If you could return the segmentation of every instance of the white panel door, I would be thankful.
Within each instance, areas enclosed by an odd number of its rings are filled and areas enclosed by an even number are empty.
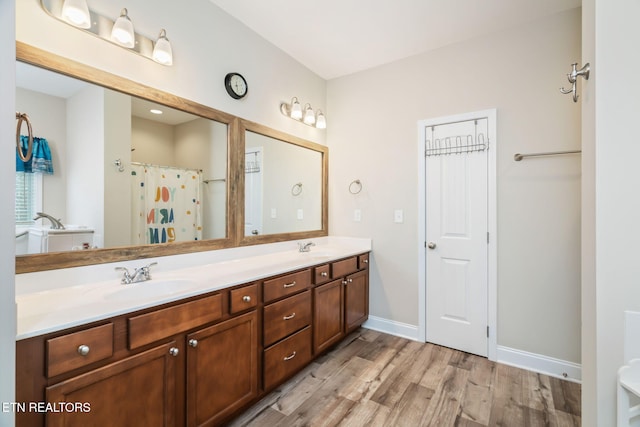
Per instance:
[[[488,156],[486,151],[481,151],[426,156],[426,236],[427,240],[426,265],[426,339],[430,342],[487,357],[488,345],[487,335],[488,247],[488,219],[487,215],[488,191]],[[458,123],[428,127],[426,134],[428,138],[455,141],[457,136],[478,134],[478,124],[473,120]]]
[[[262,234],[263,222],[263,209],[262,188],[263,184],[262,165],[262,147],[255,147],[246,150],[245,159],[245,236],[258,235]]]

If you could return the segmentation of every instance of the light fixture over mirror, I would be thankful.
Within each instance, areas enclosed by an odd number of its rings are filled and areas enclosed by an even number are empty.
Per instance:
[[[65,0],[62,9],[62,17],[70,24],[79,28],[87,29],[91,27],[91,22],[90,15],[86,0]]]
[[[121,9],[120,16],[115,20],[97,13],[89,8],[86,0],[40,0],[42,8],[51,16],[63,22],[88,33],[163,65],[169,66],[173,64],[172,47],[166,35],[166,31],[162,29],[157,39],[155,40],[135,32],[133,22],[129,17],[127,8]]]
[[[129,18],[127,9],[123,8],[120,15],[114,24],[111,33],[111,40],[124,47],[131,48],[135,47],[135,34],[133,24],[130,18]]]
[[[306,103],[303,110],[297,97],[293,97],[290,103],[281,103],[280,108],[281,113],[286,116],[310,126],[320,129],[326,129],[326,118],[320,109],[316,114],[309,103]]]

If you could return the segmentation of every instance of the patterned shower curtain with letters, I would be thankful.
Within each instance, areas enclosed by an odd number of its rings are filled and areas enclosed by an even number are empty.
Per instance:
[[[202,177],[200,170],[132,163],[131,167],[132,185],[132,244],[149,244],[166,243],[177,241],[202,240],[202,232],[201,185]]]

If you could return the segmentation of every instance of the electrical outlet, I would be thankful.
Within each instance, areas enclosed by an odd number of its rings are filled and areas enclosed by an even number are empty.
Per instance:
[[[299,220],[303,220],[304,218],[303,209],[298,209],[297,212],[297,219]]]
[[[403,223],[403,210],[399,209],[396,209],[394,212],[394,222],[397,223]]]
[[[273,219],[277,218],[277,209],[275,208],[271,208],[271,218]]]
[[[360,222],[361,220],[361,210],[359,209],[355,209],[353,213],[353,221],[356,222]]]

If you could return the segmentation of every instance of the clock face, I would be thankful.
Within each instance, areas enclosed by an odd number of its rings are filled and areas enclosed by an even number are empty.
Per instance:
[[[247,83],[243,76],[237,73],[228,73],[225,78],[225,87],[230,96],[235,99],[239,99],[243,97],[247,94],[248,88]]]

